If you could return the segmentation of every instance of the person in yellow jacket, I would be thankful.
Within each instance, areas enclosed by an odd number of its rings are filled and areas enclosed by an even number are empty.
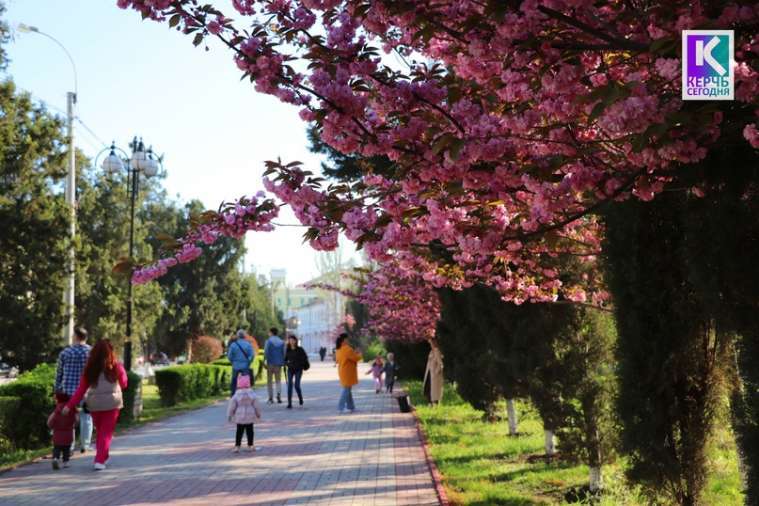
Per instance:
[[[345,333],[341,333],[336,342],[336,349],[335,358],[338,368],[338,373],[342,389],[338,405],[339,413],[344,413],[346,407],[351,413],[355,411],[355,406],[352,394],[352,387],[358,383],[357,364],[362,358],[361,354],[353,350],[347,341],[348,335]]]

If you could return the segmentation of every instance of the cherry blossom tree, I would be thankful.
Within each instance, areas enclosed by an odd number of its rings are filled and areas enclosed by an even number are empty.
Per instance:
[[[273,164],[268,189],[293,207],[301,221],[309,227],[312,247],[334,249],[339,229],[363,246],[373,258],[409,253],[405,262],[422,261],[435,285],[459,287],[479,280],[498,288],[506,300],[600,300],[603,294],[591,278],[586,286],[564,285],[552,262],[559,254],[595,256],[600,228],[593,213],[611,200],[633,195],[647,201],[663,190],[679,165],[701,161],[715,143],[734,136],[758,146],[756,123],[758,80],[756,74],[758,6],[707,2],[530,1],[510,4],[494,1],[430,2],[306,0],[234,1],[229,13],[195,0],[119,0],[119,6],[137,9],[143,17],[165,22],[192,37],[197,46],[215,37],[232,51],[234,62],[258,90],[298,107],[304,120],[318,122],[323,141],[340,151],[364,156],[387,155],[395,164],[393,177],[368,174],[360,183],[325,186],[295,165]],[[679,97],[679,30],[711,25],[737,29],[736,104],[721,107],[711,103],[684,103]],[[430,242],[440,243],[447,253],[443,260],[429,253]],[[691,191],[704,192],[697,181]],[[381,51],[398,56],[399,64]]]
[[[648,202],[665,191],[685,192],[696,198],[720,191],[725,182],[704,176],[725,158],[713,154],[759,149],[759,4],[740,1],[527,0],[516,2],[469,0],[446,2],[398,0],[234,0],[227,12],[199,0],[118,0],[118,5],[191,36],[198,47],[216,39],[230,50],[233,62],[257,90],[297,107],[303,120],[315,124],[323,142],[345,154],[369,158],[383,155],[393,163],[379,174],[367,169],[360,181],[329,184],[298,163],[269,162],[265,187],[291,208],[308,230],[306,237],[316,250],[335,249],[341,231],[366,251],[371,259],[434,287],[467,288],[478,282],[496,289],[505,301],[564,302],[601,305],[608,297],[595,262],[606,230],[598,215],[616,201],[633,198]],[[735,30],[735,102],[685,102],[680,97],[679,51],[681,30],[712,27]],[[197,245],[215,235],[268,228],[277,204],[240,204],[246,209],[239,224],[230,211],[210,216],[181,241],[166,244],[171,256],[133,274],[136,283],[161,275],[171,264],[198,256]],[[569,256],[586,265],[579,278],[561,269]],[[698,488],[676,500],[688,505],[698,501]],[[746,190],[739,198],[749,199],[756,194]]]

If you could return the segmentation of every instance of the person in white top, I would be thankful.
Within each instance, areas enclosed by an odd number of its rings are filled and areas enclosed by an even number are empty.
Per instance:
[[[261,419],[261,411],[256,395],[251,389],[250,375],[242,374],[237,377],[237,390],[230,400],[228,406],[227,413],[228,421],[237,424],[234,453],[239,453],[241,445],[243,432],[247,434],[248,451],[255,451],[253,444],[254,435],[253,424]]]

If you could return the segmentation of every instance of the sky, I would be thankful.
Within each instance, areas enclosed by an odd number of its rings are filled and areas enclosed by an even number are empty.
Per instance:
[[[229,50],[213,45],[209,51],[192,46],[191,38],[169,29],[168,25],[142,20],[136,12],[118,9],[114,0],[3,0],[7,5],[6,19],[13,30],[20,23],[34,26],[59,40],[74,58],[78,77],[77,116],[92,132],[76,124],[77,147],[93,159],[106,144],[114,140],[123,150],[135,134],[165,156],[164,166],[168,174],[164,184],[170,194],[184,201],[199,198],[207,208],[263,189],[261,181],[265,160],[302,161],[313,172],[319,169],[320,158],[307,150],[305,124],[299,119],[297,109],[268,96],[256,93],[249,82],[242,82]],[[66,92],[74,88],[73,70],[63,51],[50,40],[35,33],[17,33],[7,48],[11,61],[8,72],[19,88],[26,90],[58,114],[66,110]],[[271,268],[287,268],[288,285],[301,283],[318,275],[314,252],[302,242],[303,227],[280,227],[269,233],[249,233],[246,239],[248,271],[253,265],[259,274],[268,274]],[[298,222],[286,207],[276,222],[293,224]]]

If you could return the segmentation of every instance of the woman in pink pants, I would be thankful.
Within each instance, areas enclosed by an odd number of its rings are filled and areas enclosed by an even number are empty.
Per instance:
[[[122,365],[117,362],[111,343],[107,338],[97,342],[91,351],[78,388],[63,410],[64,414],[73,409],[84,398],[93,420],[97,435],[94,465],[94,470],[104,470],[109,457],[109,449],[120,411],[123,406],[122,390],[127,387],[127,375]]]

